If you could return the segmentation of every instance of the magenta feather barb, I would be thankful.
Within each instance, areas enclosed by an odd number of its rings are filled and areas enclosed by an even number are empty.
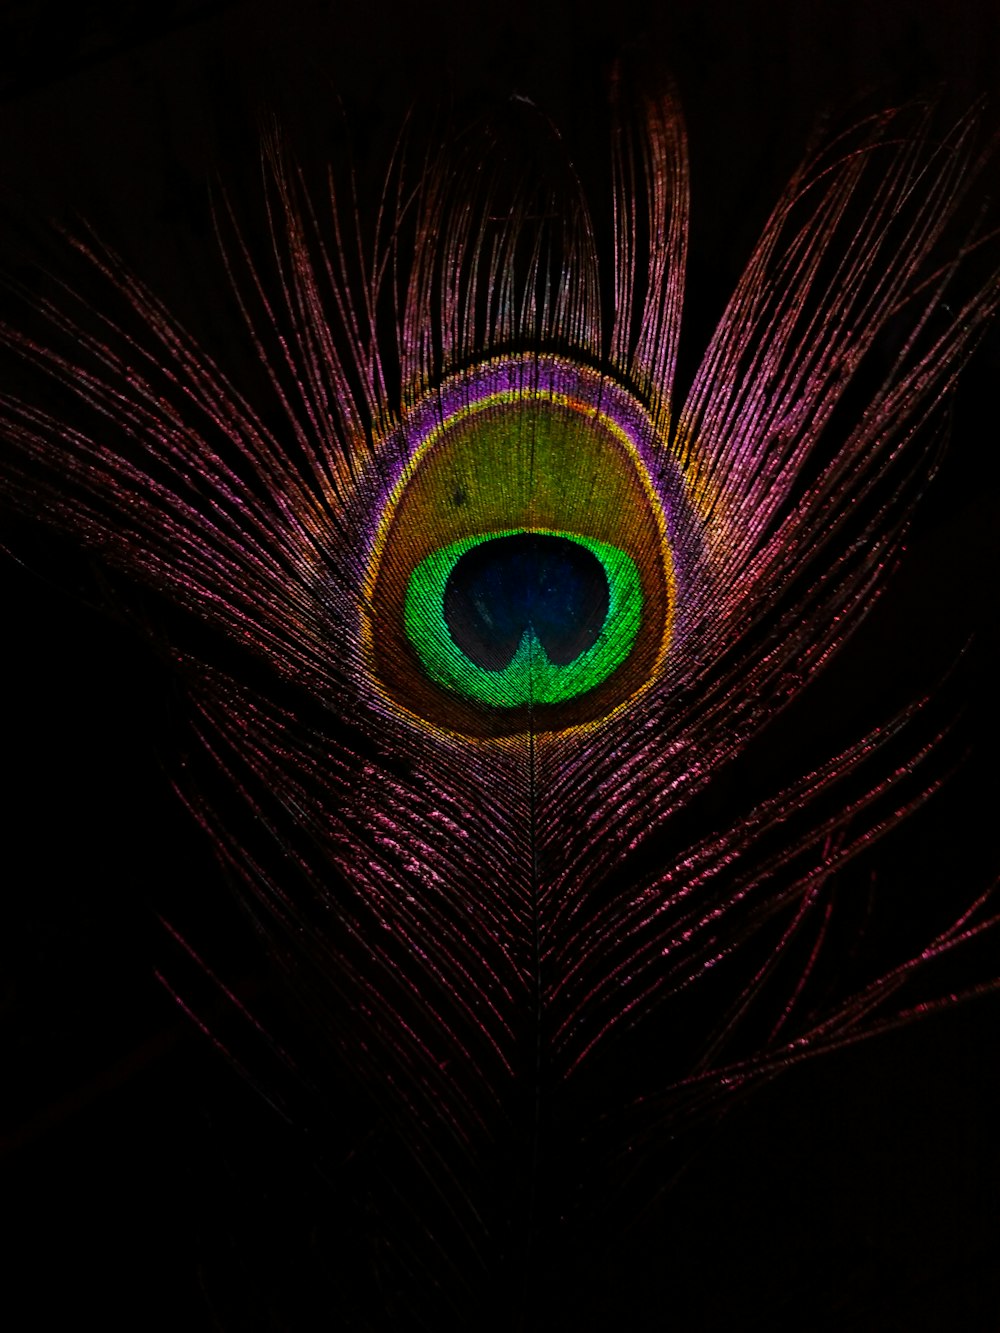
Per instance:
[[[338,1276],[323,1327],[559,1329],[616,1306],[604,1287],[695,1136],[741,1093],[795,1064],[992,986],[995,967],[955,988],[945,961],[996,925],[996,900],[981,882],[942,894],[921,937],[869,952],[861,894],[841,891],[877,841],[935,794],[955,763],[951,719],[940,699],[921,698],[766,789],[755,775],[768,730],[850,638],[886,585],[939,456],[955,382],[1000,301],[998,246],[978,205],[987,168],[974,115],[943,132],[923,107],[884,113],[833,139],[795,175],[775,207],[695,372],[683,334],[689,193],[686,136],[673,97],[630,96],[615,84],[608,189],[585,191],[555,130],[523,100],[437,149],[408,128],[374,203],[331,168],[326,191],[309,184],[276,134],[265,144],[267,251],[240,209],[224,197],[215,214],[228,276],[217,294],[244,322],[244,349],[212,358],[113,253],[93,238],[73,241],[107,291],[107,306],[89,308],[68,286],[40,301],[41,334],[0,326],[0,341],[43,389],[0,398],[4,491],[14,509],[69,533],[110,568],[163,595],[165,634],[198,741],[178,790],[213,842],[292,996],[294,1037],[259,1032],[259,1051],[331,1171],[326,1130],[349,1095],[365,1123],[334,1175],[351,1181],[363,1239],[327,1261]]]

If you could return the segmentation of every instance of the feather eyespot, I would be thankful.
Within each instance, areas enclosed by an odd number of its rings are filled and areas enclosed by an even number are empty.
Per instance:
[[[388,700],[426,722],[469,736],[505,736],[530,730],[556,731],[597,721],[627,702],[654,677],[669,647],[674,622],[675,570],[661,494],[649,480],[661,449],[648,415],[635,398],[597,372],[562,358],[531,355],[487,362],[449,380],[415,405],[383,447],[401,461],[385,497],[379,529],[371,552],[363,636],[372,675]]]

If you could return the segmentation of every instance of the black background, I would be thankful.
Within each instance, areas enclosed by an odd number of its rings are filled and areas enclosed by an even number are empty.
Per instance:
[[[105,1328],[288,1328],[349,1326],[333,1280],[322,1317],[294,1277],[325,1205],[299,1135],[281,1122],[186,1019],[153,974],[176,966],[150,908],[198,923],[198,944],[242,995],[267,994],[266,967],[204,840],[169,789],[183,739],[181,698],[156,653],[107,608],[119,595],[70,548],[11,519],[4,578],[4,738],[6,871],[0,906],[0,1061],[4,1139],[0,1190],[12,1236],[3,1244],[5,1326],[38,1329],[80,1317]],[[517,92],[541,104],[583,153],[615,53],[650,48],[679,81],[693,153],[692,291],[687,350],[706,337],[776,194],[822,115],[937,90],[953,111],[999,88],[1000,10],[986,3],[559,4],[550,0],[481,10],[467,5],[181,4],[5,5],[0,11],[0,168],[9,259],[15,272],[42,219],[90,219],[194,327],[214,332],[210,292],[223,290],[211,242],[205,178],[231,170],[234,194],[254,188],[254,132],[260,108],[274,107],[310,152],[320,152],[341,97],[364,172],[376,179],[401,117],[414,99],[438,98],[475,113]],[[670,1197],[661,1227],[665,1277],[619,1293],[622,1328],[980,1331],[1000,1327],[1000,1082],[997,1075],[998,1004],[994,998],[802,1068],[769,1087],[723,1124]],[[873,873],[952,896],[989,879],[994,840],[997,496],[995,400],[1000,354],[995,336],[966,376],[946,468],[925,505],[891,594],[778,739],[793,761],[799,733],[840,738],[932,683],[972,633],[966,675],[968,761],[947,792],[880,848]]]

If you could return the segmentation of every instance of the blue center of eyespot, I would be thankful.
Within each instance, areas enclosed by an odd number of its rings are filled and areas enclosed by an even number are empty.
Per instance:
[[[552,665],[568,666],[594,646],[607,619],[610,603],[608,578],[599,559],[584,546],[565,537],[528,532],[490,538],[468,549],[454,564],[444,589],[443,615],[453,642],[472,663],[487,671],[504,671],[513,660],[526,633],[532,631]]]

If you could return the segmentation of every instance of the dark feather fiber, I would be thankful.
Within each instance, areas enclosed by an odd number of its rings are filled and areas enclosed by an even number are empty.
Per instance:
[[[54,1256],[83,1244],[82,1308],[109,1304],[105,1326],[305,1329],[882,1328],[988,1328],[996,1301],[975,1242],[955,1251],[926,1299],[906,1262],[905,1200],[942,1184],[959,1147],[930,1120],[910,1122],[922,1175],[893,1183],[895,1203],[820,1205],[896,1127],[892,1113],[826,1152],[890,1051],[919,1097],[923,1050],[989,1106],[988,1058],[937,1013],[996,983],[994,870],[974,798],[989,781],[994,744],[984,728],[989,642],[965,645],[988,572],[988,553],[963,562],[945,550],[990,478],[966,442],[975,423],[955,388],[1000,299],[989,189],[998,169],[981,113],[912,101],[826,129],[787,186],[762,199],[750,180],[767,154],[749,139],[725,163],[746,193],[711,185],[699,205],[699,123],[713,139],[694,77],[669,49],[681,92],[631,57],[603,64],[587,44],[589,86],[551,92],[507,75],[439,118],[364,101],[321,114],[287,87],[301,35],[273,57],[284,106],[250,169],[237,111],[221,110],[212,213],[175,185],[154,229],[173,249],[147,264],[119,257],[113,228],[73,219],[39,265],[18,270],[3,305],[2,474],[13,546],[39,575],[11,576],[38,644],[32,740],[16,751],[44,785],[48,833],[25,839],[40,869],[12,918],[70,978],[41,984],[11,950],[12,1008],[30,1016],[12,1050],[11,1180],[24,1206],[57,1187],[67,1216],[26,1227]],[[648,411],[660,494],[678,469],[689,500],[669,510],[679,592],[670,650],[620,707],[499,735],[456,700],[453,726],[400,705],[368,645],[385,619],[369,569],[386,495],[413,453],[407,425],[456,378],[503,358],[601,373],[609,400],[622,384]],[[140,1185],[79,1161],[107,1153],[135,1104],[186,1174],[179,1184],[144,1141]],[[164,1257],[153,1261],[120,1225],[121,1261],[101,1262],[86,1233],[102,1189],[138,1215]],[[197,67],[199,50],[248,54],[221,17],[162,57],[164,69]],[[132,721],[155,735],[190,821],[146,810],[159,781]],[[54,584],[113,610],[106,657],[84,662],[94,623]],[[114,974],[125,990],[71,1008],[126,939],[135,961]],[[40,1040],[70,1053],[83,1034],[94,1056],[38,1073]],[[87,755],[68,785],[41,740],[50,719],[60,749]],[[983,1183],[951,1197],[988,1227],[991,1196]],[[127,1016],[153,954],[160,987],[145,1012]],[[693,103],[691,222],[681,100]],[[190,1047],[190,1018],[236,1071]],[[223,867],[225,889],[207,865],[199,826]],[[110,740],[90,701],[124,720]],[[118,1051],[91,1034],[113,1013]],[[96,1197],[69,1207],[72,1180]],[[115,697],[135,675],[143,701]],[[58,905],[62,943],[41,900]],[[60,1301],[40,1291],[43,1323]]]

